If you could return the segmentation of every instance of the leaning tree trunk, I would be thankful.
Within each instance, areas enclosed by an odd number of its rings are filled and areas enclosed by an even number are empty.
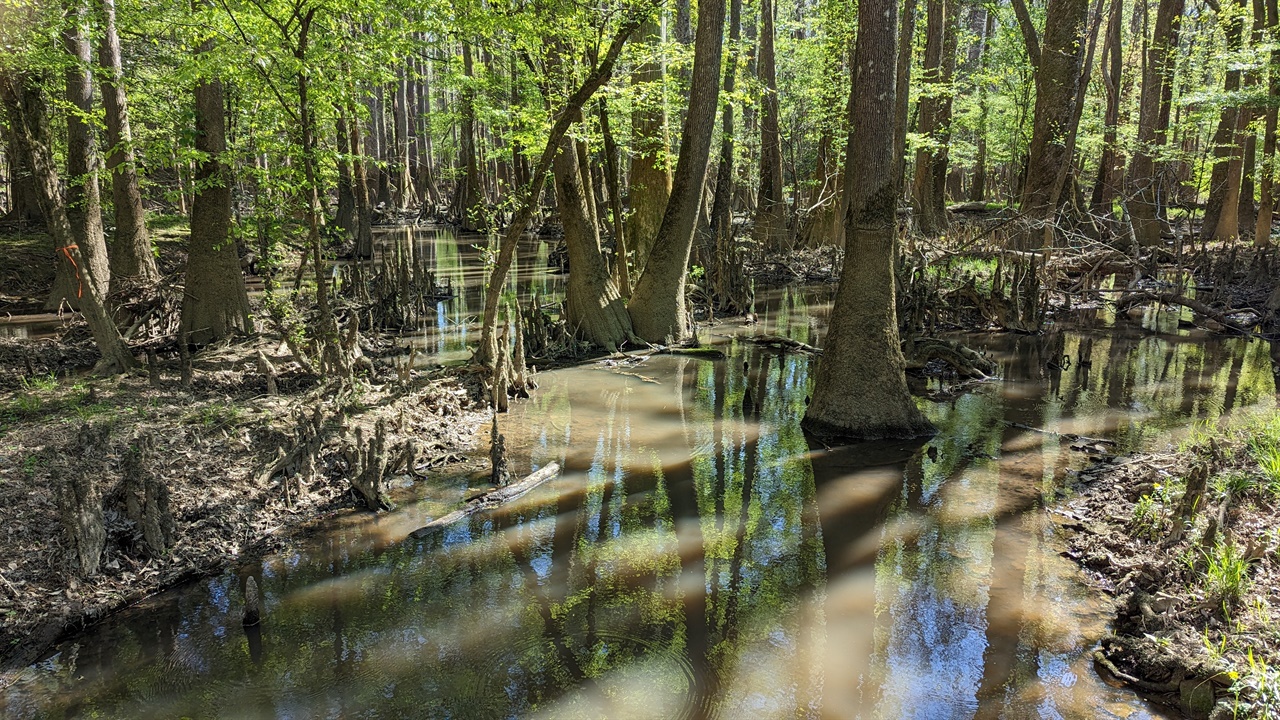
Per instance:
[[[929,433],[931,428],[909,393],[905,376],[905,363],[899,342],[895,303],[894,274],[897,196],[899,180],[893,175],[896,26],[895,4],[890,0],[861,0],[858,16],[858,37],[854,61],[853,101],[850,125],[858,135],[855,154],[845,159],[849,175],[849,212],[846,218],[846,257],[850,258],[842,275],[831,317],[831,329],[816,373],[813,400],[806,412],[802,427],[811,432],[860,438],[913,437]]]
[[[613,281],[601,250],[597,225],[591,221],[588,210],[586,192],[574,139],[566,135],[560,142],[561,151],[556,155],[553,164],[557,205],[563,225],[571,269],[566,295],[568,321],[577,336],[612,352],[631,335],[631,325],[623,299]]]
[[[89,267],[89,274],[99,296],[105,296],[109,287],[110,274],[102,221],[100,196],[97,173],[99,162],[91,128],[86,120],[94,114],[91,67],[91,54],[84,8],[73,1],[66,4],[62,37],[65,50],[70,57],[65,73],[66,101],[75,111],[67,114],[66,178],[67,190],[66,211],[75,242]],[[80,294],[79,287],[86,278],[59,262],[53,290],[46,306],[51,309],[58,307],[64,299],[73,307],[79,307]]]
[[[1077,91],[1084,54],[1084,34],[1088,0],[1049,0],[1046,12],[1045,30],[1039,53],[1035,76],[1036,97],[1026,176],[1021,196],[1021,210],[1028,219],[1045,223],[1045,238],[1052,239],[1053,202],[1060,175],[1072,159],[1068,151],[1075,114]],[[1023,234],[1022,239],[1027,245],[1037,244],[1032,234]]]
[[[116,29],[116,15],[115,0],[97,0],[102,24],[98,52],[99,64],[105,72],[102,90],[108,148],[106,167],[111,174],[115,220],[115,232],[110,254],[111,285],[113,289],[122,281],[149,284],[158,279],[159,275],[151,247],[140,190],[123,75],[120,44]]]
[[[1160,244],[1162,232],[1160,218],[1161,196],[1154,158],[1165,141],[1167,129],[1167,116],[1163,111],[1163,98],[1173,83],[1176,63],[1173,52],[1177,46],[1185,0],[1161,0],[1158,8],[1155,29],[1147,54],[1142,85],[1136,147],[1126,180],[1128,209],[1132,222],[1134,235],[1141,246]]]
[[[247,296],[235,244],[228,241],[231,227],[231,173],[221,159],[226,150],[223,85],[217,78],[204,77],[198,80],[194,90],[195,110],[195,148],[201,155],[194,174],[195,192],[191,208],[191,228],[180,329],[189,342],[201,344],[251,329]],[[212,40],[205,40],[198,52],[210,52],[213,47]]]
[[[761,0],[761,17],[757,73],[761,88],[760,159],[759,164],[760,178],[754,236],[757,242],[769,252],[786,250],[787,230],[787,209],[785,200],[779,113],[780,114],[774,46],[776,10],[773,0]]]
[[[634,329],[639,337],[650,342],[684,339],[689,333],[685,308],[686,272],[701,206],[718,101],[723,28],[725,19],[725,0],[712,0],[701,6],[695,41],[695,55],[688,108],[682,132],[682,146],[673,181],[671,200],[668,204],[651,254],[634,291],[629,307]]]
[[[71,291],[76,298],[102,356],[98,371],[126,371],[134,365],[133,358],[106,310],[99,288],[106,284],[93,273],[106,271],[104,263],[100,270],[88,261],[73,231],[60,190],[60,182],[53,159],[47,118],[38,82],[28,76],[0,73],[0,104],[12,141],[11,148],[19,165],[30,169],[36,188],[36,199],[46,220],[55,245],[59,268],[73,283]]]

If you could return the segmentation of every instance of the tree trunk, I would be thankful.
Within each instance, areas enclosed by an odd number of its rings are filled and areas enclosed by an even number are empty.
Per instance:
[[[1239,191],[1239,119],[1242,111],[1237,104],[1223,107],[1213,140],[1215,161],[1211,173],[1209,192],[1201,227],[1201,240],[1206,241],[1213,239],[1226,240],[1235,237],[1238,233],[1234,201]],[[1229,16],[1223,18],[1228,53],[1240,51],[1243,38],[1243,0],[1236,0]],[[1233,64],[1227,71],[1223,90],[1228,97],[1240,89],[1241,71]],[[1232,212],[1222,212],[1227,207],[1232,208]],[[1228,11],[1224,3],[1223,12]]]
[[[138,180],[137,168],[124,85],[119,38],[117,34],[115,0],[98,0],[102,25],[98,51],[99,64],[105,72],[102,90],[108,148],[106,167],[112,176],[115,231],[110,256],[111,287],[121,280],[150,284],[159,278],[149,238]]]
[[[918,150],[912,196],[917,228],[924,234],[933,235],[946,228],[947,222],[945,208],[945,183],[947,172],[952,102],[950,84],[954,75],[956,48],[956,25],[958,14],[959,0],[928,0],[925,61],[921,81],[925,88],[920,101],[918,133],[931,141],[931,147]]]
[[[462,229],[470,231],[479,229],[481,219],[479,215],[483,207],[482,184],[483,180],[477,158],[475,143],[476,135],[474,98],[475,92],[468,83],[462,90],[461,107],[459,151],[461,168],[464,174],[459,180],[454,200],[454,212],[456,221]],[[463,43],[463,63],[465,75],[469,82],[474,73],[471,47],[469,43]]]
[[[732,97],[736,84],[736,74],[739,52],[738,43],[740,35],[742,0],[730,0],[729,34],[730,46],[728,64],[724,71],[723,90],[728,100],[722,113],[721,148],[710,222],[711,233],[718,247],[720,238],[732,235],[732,205],[734,178],[734,105]]]
[[[909,109],[910,93],[906,90],[910,84],[911,72],[914,49],[914,36],[916,13],[916,0],[904,0],[900,20],[901,34],[898,40],[895,87],[903,89],[895,95],[894,155],[893,172],[896,184],[902,186],[906,163],[905,155],[906,137],[909,126]],[[846,173],[845,187],[842,196],[840,219],[842,226],[847,213],[848,199],[848,178]],[[846,159],[852,156],[854,150],[851,143],[854,136],[850,133],[850,145],[846,149]],[[851,118],[853,98],[849,98],[849,114]]]
[[[53,239],[59,271],[72,280],[71,296],[76,299],[102,356],[98,371],[126,371],[134,365],[133,358],[106,310],[99,290],[105,283],[94,276],[95,272],[107,272],[104,262],[96,268],[84,254],[72,229],[60,191],[58,174],[53,160],[47,115],[38,82],[26,75],[0,73],[0,106],[11,140],[10,151],[14,153],[15,164],[30,169],[35,186],[36,198]]]
[[[853,106],[850,124],[857,134],[856,154],[845,159],[849,175],[850,202],[846,223],[846,263],[832,311],[830,332],[816,372],[813,396],[802,425],[809,432],[858,438],[913,437],[929,433],[931,428],[909,393],[905,376],[905,363],[899,342],[895,304],[894,273],[898,180],[893,174],[896,28],[898,19],[892,0],[862,0],[858,14],[858,38],[854,61]]]
[[[354,237],[356,229],[355,210],[355,192],[352,179],[351,160],[354,154],[351,147],[350,134],[347,128],[348,120],[338,107],[336,130],[338,156],[337,161],[337,208],[334,223],[335,227],[343,231],[344,237]]]
[[[684,339],[688,334],[685,300],[686,271],[702,202],[707,172],[707,165],[718,103],[723,28],[725,19],[725,0],[711,0],[701,6],[695,41],[695,54],[688,109],[683,127],[681,150],[673,182],[671,199],[667,206],[651,255],[637,284],[629,306],[636,335],[649,342]]]
[[[105,297],[109,287],[110,273],[103,229],[98,174],[99,161],[92,129],[87,121],[94,115],[90,49],[85,8],[75,0],[70,0],[64,5],[65,13],[62,37],[64,48],[70,59],[65,71],[66,102],[75,111],[67,113],[67,135],[66,158],[67,168],[65,209],[76,244],[89,266],[89,274],[79,277],[64,264],[59,262],[53,290],[45,307],[57,308],[64,299],[74,307],[78,307],[80,283],[91,278],[99,297]]]
[[[988,65],[988,54],[987,49],[994,32],[995,14],[984,8],[974,8],[974,14],[981,17],[981,25],[978,46],[977,66],[979,71],[979,79],[977,88],[979,109],[978,126],[976,130],[974,170],[967,199],[974,202],[985,201],[987,193],[987,141],[989,108],[987,98],[989,82],[985,79],[985,71]],[[978,29],[976,22],[972,29]]]
[[[1088,5],[1087,0],[1049,0],[1046,12],[1045,30],[1035,75],[1036,96],[1026,178],[1022,188],[1021,210],[1029,219],[1051,223],[1056,209],[1052,206],[1061,173],[1072,160],[1067,149],[1072,140],[1077,94],[1084,54],[1084,34]],[[1024,235],[1023,240],[1034,245],[1031,235]]]
[[[40,208],[38,183],[30,168],[23,166],[19,159],[23,154],[15,149],[17,140],[7,127],[0,127],[5,143],[5,155],[9,176],[9,205],[4,216],[0,218],[0,223],[16,225],[20,229],[45,229],[46,222]]]
[[[1162,231],[1160,219],[1161,205],[1160,188],[1154,160],[1164,142],[1167,128],[1167,116],[1161,111],[1167,88],[1172,86],[1176,67],[1174,52],[1178,45],[1181,20],[1184,8],[1184,0],[1161,0],[1157,12],[1156,24],[1145,61],[1140,104],[1136,146],[1127,177],[1127,204],[1135,235],[1140,245],[1149,246],[1160,244]]]
[[[611,277],[601,250],[597,225],[591,221],[588,211],[587,196],[574,139],[566,135],[560,142],[561,151],[556,155],[553,164],[557,202],[572,270],[569,274],[567,292],[567,318],[576,335],[612,352],[631,335],[631,324],[625,308],[625,303]]]
[[[1117,134],[1120,121],[1121,84],[1122,80],[1122,48],[1121,39],[1123,8],[1123,0],[1111,0],[1101,62],[1103,82],[1106,94],[1106,107],[1104,116],[1103,145],[1097,177],[1094,183],[1090,205],[1090,213],[1101,216],[1111,213],[1113,203],[1118,194],[1118,186],[1123,170],[1119,157],[1118,139]]]
[[[785,251],[787,236],[787,209],[784,197],[784,183],[779,116],[779,104],[774,46],[776,6],[772,0],[761,0],[761,14],[757,71],[761,90],[761,119],[760,178],[755,229],[755,239],[767,251]]]
[[[202,344],[239,332],[252,331],[247,295],[234,242],[228,242],[231,224],[231,174],[220,158],[226,150],[226,136],[223,86],[217,78],[202,77],[198,80],[194,89],[195,109],[195,149],[202,155],[197,162],[194,180],[195,191],[191,207],[190,235],[185,287],[181,315],[181,332],[191,343]],[[213,50],[212,40],[206,40],[197,52],[204,53]]]
[[[632,117],[632,147],[634,152],[629,162],[629,202],[631,213],[628,219],[627,232],[635,259],[634,268],[643,270],[658,231],[671,193],[672,178],[667,163],[668,143],[667,116],[663,94],[663,65],[655,56],[661,38],[657,24],[649,20],[640,29],[646,59],[632,71],[630,81],[633,87],[641,88]]]
[[[408,208],[418,203],[412,177],[412,165],[410,161],[410,128],[409,119],[410,113],[408,79],[407,73],[404,67],[399,67],[393,110],[395,130],[395,161],[393,165],[396,173],[396,199],[399,208]]]
[[[1256,246],[1266,246],[1270,244],[1272,220],[1275,205],[1274,188],[1276,152],[1277,108],[1275,104],[1269,104],[1265,111],[1262,169],[1259,185],[1259,208],[1254,241]],[[1272,50],[1270,57],[1271,62],[1268,70],[1269,94],[1272,98],[1280,97],[1280,47]],[[1277,0],[1266,0],[1267,26],[1273,34],[1278,25]]]

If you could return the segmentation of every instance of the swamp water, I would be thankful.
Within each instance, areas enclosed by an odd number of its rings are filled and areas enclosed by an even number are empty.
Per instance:
[[[1083,585],[1044,506],[1085,458],[1058,437],[1020,426],[1113,439],[1123,452],[1174,429],[1252,404],[1274,405],[1275,387],[1266,345],[1178,332],[1176,313],[1148,313],[1143,326],[1098,312],[1034,337],[994,334],[965,338],[998,361],[1000,378],[949,398],[935,382],[921,405],[940,432],[928,442],[864,444],[830,449],[808,442],[798,427],[811,386],[809,358],[756,346],[745,339],[765,331],[820,345],[831,289],[778,292],[761,303],[762,323],[704,326],[701,337],[728,353],[724,361],[657,355],[636,366],[595,364],[539,374],[541,389],[500,419],[519,473],[557,460],[566,473],[522,499],[418,541],[407,534],[463,495],[465,479],[445,481],[429,499],[368,523],[343,522],[296,552],[159,595],[65,642],[0,696],[3,717],[466,718],[1164,718],[1129,691],[1108,687],[1094,673],[1088,654],[1105,628],[1106,610]],[[441,306],[418,342],[441,359],[458,356],[478,307],[479,253],[445,233],[427,232],[417,242],[464,291]],[[560,281],[544,272],[545,248],[531,243],[511,291],[554,293]],[[256,576],[264,596],[265,622],[247,633],[239,624],[241,589],[247,576]]]

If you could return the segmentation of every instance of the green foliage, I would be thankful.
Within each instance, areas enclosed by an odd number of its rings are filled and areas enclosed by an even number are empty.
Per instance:
[[[1209,597],[1220,603],[1226,610],[1233,606],[1240,600],[1248,583],[1248,573],[1249,561],[1243,552],[1234,544],[1219,542],[1212,548],[1204,552],[1206,591]]]

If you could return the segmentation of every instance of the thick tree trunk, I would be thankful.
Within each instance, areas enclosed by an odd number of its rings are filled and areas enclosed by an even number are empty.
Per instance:
[[[755,226],[755,239],[768,251],[786,250],[787,230],[787,208],[784,196],[784,183],[779,115],[780,110],[776,77],[776,64],[774,48],[776,6],[772,0],[761,0],[761,15],[757,72],[761,90],[761,120],[760,179]]]
[[[563,225],[571,270],[566,294],[568,322],[578,336],[596,345],[613,351],[631,335],[631,323],[626,311],[625,303],[611,277],[600,247],[597,225],[592,222],[588,214],[587,195],[574,138],[566,136],[560,142],[560,150],[553,163],[557,205]]]
[[[696,226],[701,209],[718,101],[726,0],[711,0],[701,5],[695,40],[695,55],[688,110],[683,127],[681,150],[673,182],[671,199],[668,204],[651,254],[633,294],[629,307],[636,335],[649,342],[684,339],[688,334],[688,322],[685,310],[685,293],[686,273]]]
[[[858,438],[913,437],[930,433],[931,427],[913,401],[906,384],[904,360],[898,337],[893,269],[896,244],[896,204],[899,180],[893,176],[896,26],[898,18],[892,0],[861,0],[858,16],[858,38],[854,62],[853,107],[850,124],[858,135],[857,154],[845,159],[849,174],[850,203],[846,223],[846,263],[831,315],[831,329],[816,373],[813,397],[802,422],[809,432]]]
[[[1145,62],[1140,103],[1136,147],[1127,176],[1127,204],[1135,235],[1140,245],[1148,246],[1160,244],[1162,231],[1160,217],[1162,199],[1154,159],[1164,142],[1167,129],[1167,115],[1162,111],[1163,99],[1167,89],[1173,84],[1176,65],[1174,51],[1178,45],[1179,33],[1185,0],[1161,0],[1157,12],[1156,24]]]
[[[25,75],[0,73],[0,109],[12,141],[10,149],[18,165],[30,169],[37,201],[53,238],[59,271],[72,279],[71,296],[76,299],[102,356],[98,371],[126,371],[134,365],[133,358],[106,310],[100,289],[106,283],[93,276],[95,272],[107,272],[104,262],[97,269],[84,254],[72,229],[60,191],[58,175],[53,158],[47,117],[38,82]]]
[[[646,59],[632,71],[630,83],[639,89],[637,103],[632,114],[632,147],[634,152],[629,162],[629,202],[631,213],[628,219],[627,232],[635,259],[634,268],[643,270],[661,224],[663,215],[671,194],[672,177],[666,161],[668,146],[667,114],[663,97],[663,65],[655,56],[661,39],[658,25],[650,20],[642,26],[640,32]]]
[[[191,230],[180,328],[189,342],[200,344],[252,329],[246,291],[234,243],[228,241],[231,225],[231,173],[220,158],[226,149],[226,137],[223,87],[219,79],[201,78],[195,86],[195,148],[201,154],[194,177],[196,190],[191,207]],[[212,51],[212,41],[206,41],[198,52]]]
[[[112,177],[115,230],[110,256],[111,283],[113,288],[120,281],[151,283],[159,277],[151,247],[140,190],[122,70],[120,44],[116,29],[115,0],[97,0],[102,25],[98,51],[99,64],[104,70],[102,89],[108,150],[106,166]]]
[[[1077,95],[1085,49],[1084,35],[1088,4],[1087,0],[1049,0],[1046,13],[1045,29],[1035,76],[1036,96],[1026,178],[1022,188],[1021,210],[1029,219],[1051,223],[1056,209],[1053,204],[1060,179],[1065,167],[1072,161],[1068,148],[1072,141]],[[1028,244],[1036,244],[1031,235],[1024,235],[1022,239]]]
[[[108,291],[110,278],[108,255],[104,237],[98,176],[99,159],[92,129],[87,121],[94,115],[90,49],[85,8],[75,0],[69,0],[65,6],[64,28],[62,35],[64,48],[70,58],[65,74],[66,101],[75,111],[67,113],[66,180],[66,211],[75,241],[90,270],[87,277],[92,278],[99,296],[105,297]],[[65,264],[59,263],[54,287],[46,306],[51,309],[58,307],[64,299],[74,307],[78,307],[78,287],[86,277],[78,278]]]

